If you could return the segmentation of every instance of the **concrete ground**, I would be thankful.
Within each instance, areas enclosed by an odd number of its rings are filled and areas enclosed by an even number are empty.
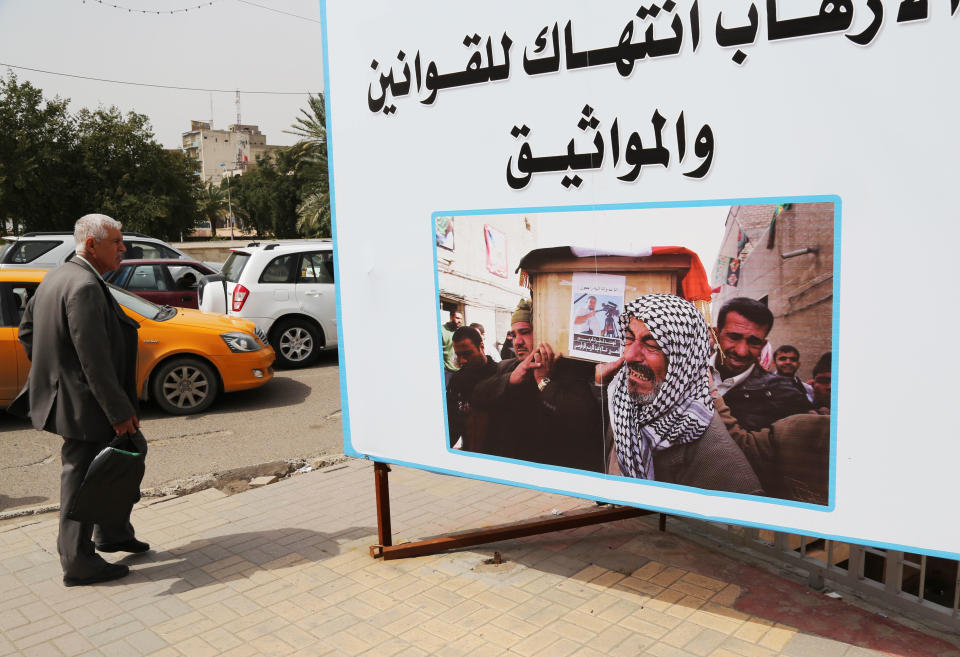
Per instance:
[[[124,580],[90,587],[63,588],[55,550],[56,518],[51,514],[0,524],[0,655],[143,655],[203,657],[207,655],[452,655],[722,657],[862,657],[877,655],[960,657],[957,645],[710,551],[656,527],[656,516],[610,523],[429,556],[391,561],[370,558],[368,547],[377,541],[372,465],[364,460],[351,461],[230,496],[213,489],[181,497],[145,501],[133,513],[139,537],[153,544],[153,552],[122,558],[133,570]],[[394,543],[461,530],[591,508],[586,501],[517,488],[395,467],[390,477]],[[502,554],[502,564],[489,563],[495,550]]]

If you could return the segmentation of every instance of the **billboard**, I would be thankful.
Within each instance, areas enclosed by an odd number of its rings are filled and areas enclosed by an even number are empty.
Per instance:
[[[949,483],[960,449],[946,438],[951,349],[889,349],[890,345],[943,345],[956,314],[938,282],[952,277],[958,213],[946,192],[960,171],[952,155],[960,146],[951,110],[960,98],[944,62],[958,61],[957,2],[717,2],[682,1],[590,4],[579,2],[485,3],[482,13],[441,2],[366,2],[362,8],[330,0],[324,4],[325,74],[336,252],[345,451],[352,455],[674,513],[960,558],[960,528],[939,519],[933,505],[952,496]],[[479,344],[440,314],[440,301],[491,319]],[[912,257],[925,263],[908,277],[891,277],[877,259]],[[473,355],[513,341],[500,363]],[[800,355],[780,370],[773,353],[787,345]],[[443,365],[443,350],[455,351],[463,366],[454,376]]]

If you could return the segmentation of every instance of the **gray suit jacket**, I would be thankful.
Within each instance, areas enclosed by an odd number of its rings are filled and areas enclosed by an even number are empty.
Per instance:
[[[136,368],[139,324],[127,316],[113,298],[102,279],[83,261],[76,257],[47,274],[27,306],[19,328],[19,338],[32,365],[26,385],[10,408],[12,412],[30,416],[34,428],[60,434],[63,438],[100,442],[109,441],[114,433],[111,426],[135,415],[137,410]]]

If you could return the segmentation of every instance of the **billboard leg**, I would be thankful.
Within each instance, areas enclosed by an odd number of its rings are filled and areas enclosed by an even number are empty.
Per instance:
[[[379,544],[370,546],[370,555],[375,558],[381,556],[384,548],[392,545],[392,533],[390,511],[388,475],[390,468],[386,463],[374,462],[375,492]]]
[[[467,547],[596,524],[633,518],[654,513],[648,510],[638,508],[613,506],[560,517],[496,526],[478,530],[472,530],[429,539],[392,546],[388,543],[390,536],[383,533],[384,522],[380,514],[381,506],[378,486],[378,518],[381,544],[370,546],[370,553],[373,558],[381,557],[386,560],[428,555],[451,549]],[[386,481],[386,470],[383,474],[384,485]],[[389,517],[387,516],[386,525],[389,529]]]

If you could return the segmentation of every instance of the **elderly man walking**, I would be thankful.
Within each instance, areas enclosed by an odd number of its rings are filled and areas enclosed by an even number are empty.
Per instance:
[[[671,294],[650,294],[639,298],[626,306],[619,319],[624,348],[622,357],[611,366],[619,368],[608,388],[608,400],[617,461],[611,470],[626,476],[715,490],[762,495],[762,487],[740,448],[731,439],[715,410],[708,377],[710,346],[707,326],[701,314],[690,302]]]
[[[150,545],[137,540],[128,517],[118,524],[79,522],[68,519],[67,512],[93,459],[116,435],[134,434],[139,428],[136,382],[138,324],[124,313],[107,288],[101,275],[118,267],[124,250],[120,223],[103,214],[90,214],[78,219],[74,228],[77,255],[47,275],[28,304],[19,329],[19,338],[32,365],[26,386],[11,406],[12,411],[30,415],[34,428],[58,434],[64,439],[62,450],[61,500],[58,548],[66,586],[83,585],[119,579],[130,572],[126,565],[108,563],[95,552],[145,552]]]

